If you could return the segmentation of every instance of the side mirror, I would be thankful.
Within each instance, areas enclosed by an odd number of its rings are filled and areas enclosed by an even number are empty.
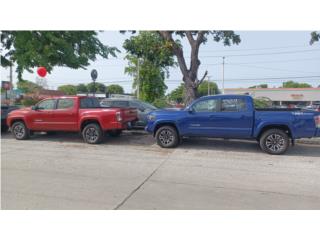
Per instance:
[[[187,111],[191,114],[194,113],[194,109],[192,107],[188,107]]]
[[[139,108],[139,111],[144,112],[145,110],[145,108],[141,108],[143,107]]]

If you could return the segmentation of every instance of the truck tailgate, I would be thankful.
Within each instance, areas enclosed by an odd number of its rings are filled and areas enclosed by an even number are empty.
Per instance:
[[[122,122],[129,122],[134,121],[138,119],[138,112],[136,108],[123,108],[122,110],[121,108],[122,116]]]

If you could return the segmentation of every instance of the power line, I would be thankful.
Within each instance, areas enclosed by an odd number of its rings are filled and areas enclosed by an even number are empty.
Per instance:
[[[307,61],[320,60],[320,58],[303,58],[301,59],[297,59],[281,60],[264,61],[247,62],[237,62],[225,63],[228,64],[240,64],[238,65],[246,64],[250,64],[254,63],[252,64],[261,63],[279,63],[283,62],[284,63],[288,62],[292,62]],[[211,64],[214,65],[221,65],[219,64]],[[207,65],[209,65],[208,63]]]
[[[263,69],[275,71],[293,72],[299,73],[316,74],[320,74],[319,72],[312,72],[298,71],[285,69],[275,68],[266,67],[260,66],[250,65],[236,64],[228,63],[228,65],[238,66],[242,67],[253,68]]]
[[[292,46],[285,46],[273,47],[257,48],[240,49],[224,50],[201,50],[201,52],[230,52],[247,51],[259,51],[275,49],[281,49],[296,48],[309,47],[310,49],[310,45],[294,45]]]
[[[230,57],[247,56],[251,56],[268,55],[272,55],[287,54],[298,53],[307,52],[311,52],[320,51],[320,49],[312,49],[314,50],[309,50],[291,51],[275,52],[265,53],[261,53],[243,54],[237,54],[225,55],[225,56],[226,57]],[[201,58],[219,58],[224,57],[224,56],[220,55],[213,55],[211,56],[198,56]]]

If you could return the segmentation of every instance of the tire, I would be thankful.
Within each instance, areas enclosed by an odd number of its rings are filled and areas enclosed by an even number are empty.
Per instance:
[[[97,144],[101,143],[101,142],[103,138],[103,133],[99,125],[95,123],[91,123],[91,124],[86,125],[83,130],[82,133],[83,138],[86,143],[93,144]]]
[[[112,131],[108,131],[108,134],[112,137],[117,137],[121,135],[122,131],[123,130],[110,130]]]
[[[290,144],[289,138],[288,134],[284,131],[280,129],[270,129],[263,133],[260,139],[260,148],[265,152],[269,154],[275,155],[279,155],[285,153],[287,150]]]
[[[175,128],[171,126],[161,126],[156,132],[155,137],[159,146],[163,148],[172,148],[177,146],[179,142],[179,137],[177,132]]]
[[[14,137],[18,140],[25,140],[29,138],[30,136],[30,130],[28,129],[23,121],[16,121],[18,122],[14,122],[11,128],[11,131]]]

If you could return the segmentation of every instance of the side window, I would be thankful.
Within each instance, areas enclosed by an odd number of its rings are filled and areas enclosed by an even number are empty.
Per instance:
[[[216,112],[218,109],[218,100],[214,99],[208,99],[210,100],[205,100],[198,102],[193,105],[193,108],[195,112]]]
[[[89,103],[91,102],[89,98],[84,98],[80,99],[80,108],[89,108],[91,104]]]
[[[101,101],[101,105],[104,107],[112,107],[112,102],[110,101]]]
[[[122,107],[124,108],[129,106],[129,105],[128,101],[114,101],[112,106],[115,107],[123,108]]]
[[[52,99],[47,99],[49,100],[45,100],[41,102],[37,105],[38,109],[47,110],[51,110],[55,108],[55,106],[56,100]]]
[[[246,104],[245,99],[241,98],[236,98],[238,99],[222,99],[221,104],[221,111],[224,112],[236,112],[245,111],[246,109]]]
[[[80,101],[80,107],[81,109],[90,108],[99,108],[101,107],[100,103],[97,98],[89,97],[87,98],[82,98]]]
[[[58,100],[57,109],[66,109],[73,108],[74,104],[74,99],[60,99]]]
[[[129,103],[130,107],[137,108],[141,108],[141,105],[137,102],[132,101],[130,102]]]

